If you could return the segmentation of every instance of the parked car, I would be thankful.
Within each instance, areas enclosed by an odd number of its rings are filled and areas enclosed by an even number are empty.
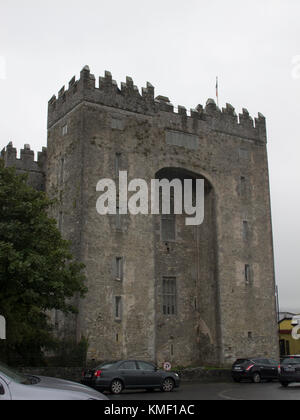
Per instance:
[[[108,400],[108,398],[95,390],[78,383],[53,378],[38,376],[24,375],[19,373],[0,362],[0,401],[3,400]]]
[[[159,389],[164,392],[171,392],[174,388],[178,388],[180,385],[180,379],[177,373],[163,371],[159,369],[153,364],[144,361],[128,360],[123,360],[121,361],[104,363],[94,369],[86,369],[83,373],[82,383],[98,390],[108,390],[114,394],[119,394],[125,389]]]
[[[263,380],[271,381],[277,379],[278,379],[278,368],[279,362],[271,359],[253,358],[249,358],[247,359],[239,359],[233,364],[232,369],[232,377],[235,382],[240,382],[243,380],[251,380],[255,383],[259,383]]]
[[[278,369],[279,371],[279,380],[282,386],[287,387],[291,383],[299,383],[300,381],[300,358],[299,354],[294,356],[289,356],[283,357],[281,361]]]

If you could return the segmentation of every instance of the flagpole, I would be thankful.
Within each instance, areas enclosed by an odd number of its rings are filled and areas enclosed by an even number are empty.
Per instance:
[[[218,75],[216,78],[216,92],[217,104],[219,108],[219,86]]]

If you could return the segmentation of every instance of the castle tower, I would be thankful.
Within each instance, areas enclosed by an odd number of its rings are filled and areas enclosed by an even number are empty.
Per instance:
[[[89,339],[89,359],[103,360],[125,358],[141,358],[160,362],[169,361],[176,365],[209,364],[229,364],[236,358],[252,355],[278,358],[278,344],[276,324],[274,270],[265,118],[260,113],[254,122],[245,108],[239,118],[230,104],[220,111],[213,100],[209,100],[204,108],[200,105],[189,112],[181,105],[176,112],[168,98],[161,96],[155,98],[154,89],[150,82],[140,93],[130,77],[119,88],[109,72],[99,79],[99,88],[87,66],[81,72],[79,80],[72,79],[67,90],[63,87],[49,102],[46,192],[59,200],[55,215],[64,237],[72,241],[74,255],[86,265],[89,292],[84,300],[78,302],[79,314],[74,320],[57,318],[57,325],[79,340],[82,335]],[[205,179],[205,222],[199,226],[185,226],[185,215],[122,215],[100,216],[95,209],[99,194],[95,189],[99,180],[109,178],[118,183],[119,171],[127,171],[129,180],[137,178],[145,180],[149,186],[152,179]]]
[[[20,158],[17,158],[17,149],[13,147],[12,141],[1,152],[1,157],[4,161],[5,167],[15,167],[19,174],[28,173],[28,183],[34,188],[41,191],[45,191],[45,175],[46,167],[47,151],[44,147],[42,151],[38,153],[38,157],[36,161],[34,159],[34,153],[31,149],[29,144],[25,144],[23,149],[21,149]]]

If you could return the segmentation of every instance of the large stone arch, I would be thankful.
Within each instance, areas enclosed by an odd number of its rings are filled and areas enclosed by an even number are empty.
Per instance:
[[[155,224],[155,267],[156,285],[155,289],[156,297],[156,354],[158,362],[169,360],[175,365],[216,364],[220,361],[219,300],[219,295],[217,253],[217,232],[216,199],[215,189],[206,176],[180,167],[165,167],[156,172],[155,177],[159,179],[166,179],[170,181],[174,179],[204,179],[205,191],[205,215],[203,224],[199,226],[185,226],[186,215],[176,215],[176,240],[166,241],[162,237],[162,216],[154,216]],[[170,279],[176,286],[176,314],[164,313],[165,309],[166,293],[164,286],[166,280]],[[171,294],[175,293],[173,288]]]

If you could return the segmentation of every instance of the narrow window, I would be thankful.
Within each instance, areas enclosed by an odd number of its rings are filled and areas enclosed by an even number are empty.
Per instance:
[[[61,160],[60,176],[60,185],[62,186],[64,182],[64,169],[65,161],[63,157]]]
[[[62,233],[63,221],[63,211],[60,211],[59,214],[58,228],[61,233]]]
[[[64,136],[68,134],[68,125],[67,124],[63,126],[62,131],[62,135]]]
[[[117,205],[116,221],[116,228],[119,230],[123,229],[122,228],[122,220],[120,212],[120,207],[118,206]]]
[[[245,265],[245,280],[246,284],[250,284],[251,282],[251,269],[250,265],[246,264],[248,265]]]
[[[248,332],[248,338],[250,341],[253,337],[252,332]]]
[[[161,217],[161,238],[163,242],[174,241],[176,240],[176,216],[174,213],[174,192],[173,188],[170,194],[170,214],[163,214],[163,209],[162,205],[163,199],[163,192],[164,191],[160,190],[160,204],[161,208],[160,210],[162,214]]]
[[[163,314],[166,315],[176,315],[177,313],[177,295],[176,278],[172,277],[164,277],[163,280]]]
[[[290,355],[291,354],[290,351],[290,342],[286,340],[285,342],[286,346],[286,355]]]
[[[243,221],[243,237],[244,241],[248,241],[249,239],[249,226],[248,221]]]
[[[124,261],[122,257],[118,257],[117,259],[116,257],[116,276],[117,280],[122,281],[123,281],[123,268],[124,266],[123,261]]]
[[[161,218],[161,231],[162,241],[166,242],[171,241],[175,241],[176,239],[176,217],[174,214],[166,215],[163,214]]]
[[[171,348],[171,355],[173,358],[174,354],[174,346],[172,343]]]
[[[116,153],[115,160],[115,173],[116,177],[119,177],[119,173],[121,169],[121,160],[122,154],[120,153]]]
[[[118,296],[119,297],[115,297],[115,317],[117,320],[121,320],[122,316],[122,298]]]
[[[240,179],[240,195],[243,197],[245,197],[247,192],[247,182],[246,177],[242,176]]]

